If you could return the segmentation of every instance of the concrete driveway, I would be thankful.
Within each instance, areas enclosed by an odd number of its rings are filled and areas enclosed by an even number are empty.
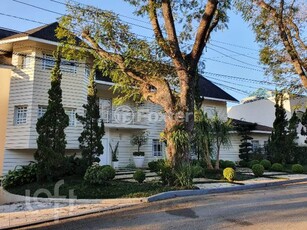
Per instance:
[[[54,223],[48,223],[31,228],[48,229],[148,229],[152,230],[161,229],[234,229],[283,229],[293,229],[297,230],[302,229],[307,229],[307,183],[296,184],[274,187],[258,190],[250,190],[239,192],[181,198],[152,203],[148,203],[129,208],[122,209],[105,213],[95,214],[77,218],[64,220]]]

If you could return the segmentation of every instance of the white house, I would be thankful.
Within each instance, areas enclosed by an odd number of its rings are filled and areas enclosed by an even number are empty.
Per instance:
[[[264,98],[251,97],[249,98],[243,99],[239,105],[236,105],[228,109],[228,115],[230,118],[248,121],[250,122],[254,122],[260,125],[264,125],[269,127],[273,127],[273,123],[275,119],[275,96],[270,96],[272,97]],[[307,107],[307,96],[298,95],[294,95],[284,94],[284,107],[286,111],[287,117],[289,120],[295,110],[297,114],[300,117]],[[298,144],[303,146],[305,145],[304,140],[307,138],[301,135],[300,136],[301,125],[298,128],[299,137]]]
[[[33,155],[37,147],[36,142],[37,137],[36,126],[37,119],[45,113],[48,100],[48,90],[50,86],[50,72],[54,65],[52,53],[59,44],[54,31],[57,26],[57,22],[47,26],[43,26],[21,33],[8,30],[0,30],[0,63],[5,62],[0,67],[0,103],[1,107],[0,116],[0,172],[4,173],[18,165],[26,164],[33,159]],[[144,167],[150,161],[164,157],[164,146],[159,140],[160,133],[164,128],[164,120],[158,115],[162,113],[160,106],[150,103],[138,105],[131,101],[116,107],[111,100],[116,96],[110,88],[113,84],[110,79],[101,77],[98,73],[96,77],[101,114],[105,124],[106,133],[102,140],[104,147],[104,152],[101,156],[101,164],[111,164],[111,156],[109,145],[114,146],[119,140],[119,166],[124,167],[132,163],[132,153],[137,149],[130,144],[131,135],[137,132],[147,130],[149,134],[149,141],[141,148],[145,153],[145,160]],[[67,140],[67,154],[79,153],[79,145],[78,138],[82,130],[82,126],[75,118],[76,113],[83,114],[82,105],[86,103],[87,89],[89,70],[86,59],[85,62],[63,61],[61,67],[63,75],[62,86],[64,107],[69,117],[69,127],[65,129]],[[209,115],[217,111],[220,116],[227,120],[227,101],[237,102],[237,100],[205,78],[200,78],[200,94],[203,98],[203,108]],[[238,160],[238,149],[228,150],[222,152],[221,158],[232,160]]]

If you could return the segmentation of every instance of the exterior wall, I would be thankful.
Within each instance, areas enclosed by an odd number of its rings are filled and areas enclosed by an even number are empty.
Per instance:
[[[231,133],[231,147],[227,149],[228,148],[222,148],[220,158],[224,160],[230,160],[235,162],[240,161],[239,154],[239,146],[241,143],[241,135],[240,137],[237,133],[233,133],[232,135]],[[264,146],[264,143],[266,140],[267,142],[270,135],[271,134],[259,133],[251,133],[250,136],[253,137],[253,140],[258,140],[260,145],[260,146]]]
[[[4,156],[4,149],[6,137],[7,116],[8,112],[8,106],[9,96],[10,84],[11,70],[9,69],[4,69],[0,68],[0,176],[2,175]]]
[[[214,115],[215,111],[221,119],[226,120],[227,120],[227,103],[224,101],[217,101],[205,99],[202,104],[202,109],[203,109],[205,113],[207,113],[209,117],[212,117]]]

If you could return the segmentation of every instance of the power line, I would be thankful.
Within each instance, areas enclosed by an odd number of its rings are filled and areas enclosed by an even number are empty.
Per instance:
[[[223,44],[239,48],[248,50],[257,51],[258,53],[258,50],[254,49],[248,47],[235,44],[221,41],[212,39],[209,40],[214,42]]]
[[[246,65],[258,68],[262,69],[260,68],[263,68],[257,65],[251,64],[235,58],[234,57],[223,53],[213,48],[209,47],[207,47],[207,48],[212,50],[218,53],[223,55],[224,56],[233,60],[241,63]]]
[[[238,89],[230,86],[228,86],[224,84],[219,83],[214,81],[210,81],[217,85],[221,86],[222,88],[226,88],[230,90],[235,91],[238,93],[245,95],[248,95],[252,92],[250,92],[243,90]]]
[[[257,69],[244,66],[240,65],[227,62],[214,59],[206,57],[208,58],[204,59],[207,60],[221,63],[233,66],[242,68],[251,70],[259,72],[264,72],[264,71]]]

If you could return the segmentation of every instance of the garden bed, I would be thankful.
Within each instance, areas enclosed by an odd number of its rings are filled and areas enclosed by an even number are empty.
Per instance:
[[[79,199],[94,199],[117,198],[133,198],[146,197],[163,192],[174,190],[184,189],[182,188],[165,186],[160,183],[156,182],[149,182],[140,184],[135,182],[133,182],[114,180],[109,182],[105,185],[92,185],[85,183],[83,179],[76,176],[64,177],[64,184],[60,186],[59,192],[59,196],[53,196],[53,198],[68,198],[70,190],[74,190],[74,195]],[[26,191],[29,190],[31,196],[40,189],[45,189],[54,195],[54,190],[56,182],[52,182],[44,183],[40,184],[36,182],[32,183],[7,189],[11,193],[19,195],[26,195]],[[46,193],[40,193],[37,197],[47,197]]]

